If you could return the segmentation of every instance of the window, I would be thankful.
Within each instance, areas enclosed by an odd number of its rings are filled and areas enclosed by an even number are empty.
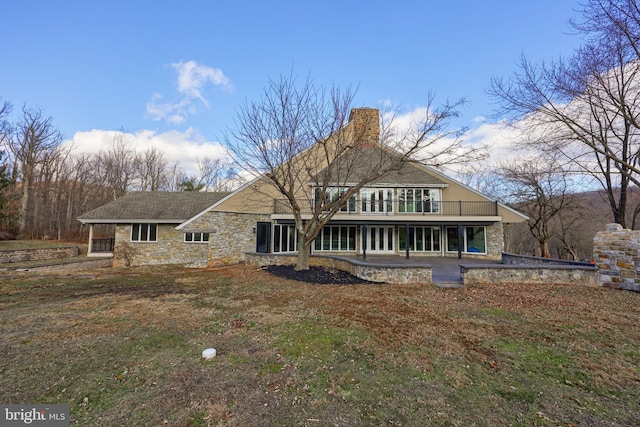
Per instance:
[[[209,233],[203,233],[199,232],[193,233],[186,232],[188,233],[185,233],[184,241],[186,242],[201,243],[205,243],[209,241]]]
[[[325,189],[325,195],[326,196],[322,197],[322,189],[317,187],[314,190],[314,204],[316,205],[320,204],[323,206],[328,205],[341,197],[341,196],[349,190],[345,187],[332,187]],[[352,195],[345,204],[340,207],[339,212],[356,212],[356,199],[355,195]]]
[[[435,189],[415,188],[413,189],[400,189],[398,196],[398,211],[401,213],[440,213],[440,189]]]
[[[274,225],[274,252],[293,252],[297,251],[297,231],[294,225]]]
[[[407,228],[400,226],[398,230],[399,238],[399,251],[406,251],[408,242],[410,251],[423,252],[440,252],[440,227],[408,227],[409,235],[407,239],[406,232]]]
[[[355,251],[356,247],[356,226],[325,226],[316,238],[315,241],[315,251]]]
[[[475,226],[466,226],[462,228],[462,242],[460,242],[462,251],[466,253],[486,253],[486,232],[485,227]],[[447,227],[447,251],[452,252],[457,252],[458,250],[459,239],[457,227]]]
[[[360,191],[361,211],[363,213],[393,213],[393,190],[389,189],[363,189]]]
[[[152,224],[136,223],[131,225],[131,242],[157,242],[157,224]]]

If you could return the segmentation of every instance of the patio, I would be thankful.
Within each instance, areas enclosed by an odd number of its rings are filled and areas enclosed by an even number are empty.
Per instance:
[[[415,257],[407,259],[405,256],[377,255],[368,255],[365,260],[361,256],[347,257],[343,257],[351,260],[355,260],[360,263],[381,266],[393,266],[397,265],[422,267],[429,266],[432,268],[432,282],[437,285],[458,284],[462,283],[460,267],[467,265],[471,266],[476,265],[500,265],[502,261],[471,258],[466,258],[448,257]]]

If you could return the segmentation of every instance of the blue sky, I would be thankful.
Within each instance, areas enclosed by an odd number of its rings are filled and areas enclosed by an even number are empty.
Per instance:
[[[482,123],[490,123],[493,107],[486,91],[491,77],[511,74],[521,53],[533,60],[552,59],[571,53],[581,40],[569,32],[568,19],[578,16],[579,0],[558,0],[360,1],[169,1],[117,0],[107,1],[7,1],[0,16],[0,45],[4,54],[0,72],[0,96],[18,108],[24,103],[45,109],[69,140],[73,139],[79,150],[96,149],[112,131],[121,128],[135,135],[140,146],[155,144],[167,149],[171,158],[196,157],[215,144],[232,121],[236,109],[246,100],[258,99],[268,79],[292,72],[303,77],[309,74],[316,84],[358,87],[356,106],[375,106],[389,102],[405,114],[425,104],[428,92],[434,91],[439,102],[465,97],[468,101],[455,125],[479,130]],[[483,138],[484,132],[478,131],[473,138]]]

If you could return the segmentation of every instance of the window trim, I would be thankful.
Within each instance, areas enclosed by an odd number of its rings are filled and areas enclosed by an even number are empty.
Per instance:
[[[349,187],[327,187],[325,190],[325,195],[324,199],[326,202],[322,207],[331,203],[336,200],[349,190]],[[337,212],[340,213],[357,213],[357,201],[355,193],[348,199],[346,203],[341,206]],[[313,187],[313,203],[314,207],[321,203],[322,201],[321,195],[322,187]]]
[[[440,205],[441,199],[441,188],[410,187],[398,188],[398,213],[403,214],[437,214],[441,213]],[[428,205],[429,209],[424,208]],[[418,197],[415,194],[419,192]]]
[[[487,226],[477,226],[469,225],[467,226],[461,226],[462,230],[463,244],[463,248],[462,253],[466,254],[487,255]],[[467,230],[471,228],[480,228],[483,230],[484,246],[484,251],[468,251],[468,234]],[[457,238],[459,238],[457,230],[458,230],[458,227],[447,226],[445,229],[446,243],[445,250],[449,253],[457,253],[459,250],[449,250],[449,230],[455,230]],[[458,241],[458,246],[460,243]]]
[[[273,253],[294,253],[298,251],[298,233],[295,225],[283,224],[274,224],[272,237],[273,241]],[[287,229],[286,233],[283,233],[283,229]],[[290,245],[293,245],[293,249],[291,249]],[[282,250],[284,246],[286,250]]]
[[[184,237],[183,239],[184,243],[193,244],[207,244],[209,241],[210,237],[210,233],[206,232],[186,232],[184,233]],[[187,239],[188,235],[191,235],[192,239],[190,240]],[[199,236],[199,240],[194,239],[197,236]]]
[[[360,213],[364,215],[392,215],[395,213],[395,209],[393,201],[394,197],[394,189],[387,187],[365,187],[359,190],[359,203]]]
[[[409,237],[413,238],[413,242],[409,242],[413,247],[410,246],[410,252],[425,253],[440,253],[442,250],[442,231],[440,226],[421,226],[413,225],[408,227],[409,229]],[[406,226],[398,226],[398,251],[406,251],[407,240],[406,231]],[[429,229],[429,241],[431,249],[427,250],[425,244],[427,241],[425,231]],[[418,234],[421,234],[422,239],[422,249],[418,249]],[[421,233],[418,233],[418,229],[420,229]],[[400,239],[404,238],[404,242]],[[435,236],[437,233],[437,239]]]
[[[158,223],[132,223],[130,233],[130,243],[153,243],[158,241]],[[143,240],[142,235],[143,231],[146,227],[146,236]],[[134,230],[137,230],[137,237],[138,238],[134,239]]]
[[[314,252],[353,252],[357,250],[357,226],[353,225],[325,225],[314,240],[313,246]],[[334,242],[336,242],[337,249],[334,249]],[[346,234],[342,235],[345,230]],[[342,246],[346,246],[345,250]]]

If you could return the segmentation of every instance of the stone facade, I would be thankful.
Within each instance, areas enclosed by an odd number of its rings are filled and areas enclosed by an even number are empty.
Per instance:
[[[349,119],[353,127],[354,137],[364,145],[374,145],[379,143],[380,134],[379,113],[379,109],[369,108],[356,108],[351,111]]]
[[[260,221],[270,221],[270,215],[260,214],[234,213],[209,211],[186,226],[185,231],[210,232],[210,239],[208,247],[207,266],[212,267],[240,263],[245,260],[245,253],[256,251],[256,224]]]
[[[179,224],[158,224],[156,242],[130,242],[131,224],[120,224],[116,226],[115,239],[115,253],[125,243],[129,245],[134,251],[132,265],[146,265],[179,264],[191,267],[206,267],[207,263],[208,245],[206,243],[188,243],[184,242],[184,232],[174,228]],[[115,256],[112,264],[116,267],[125,265],[123,260]]]
[[[599,286],[597,269],[591,266],[549,265],[478,265],[462,265],[461,269],[464,286],[492,284],[509,284],[513,283],[528,284],[560,284],[573,285],[580,284],[595,287]]]
[[[610,288],[630,290],[640,292],[640,230],[623,229],[620,224],[608,224],[603,231],[598,232],[593,240],[593,255],[596,266],[600,269],[600,282],[602,286]]]
[[[510,265],[558,265],[571,266],[569,265],[584,266],[591,266],[592,264],[584,262],[567,260],[562,260],[550,258],[545,258],[526,255],[503,253],[502,256],[502,263]]]
[[[504,249],[504,227],[502,222],[498,222],[490,225],[486,227],[486,233],[487,255],[482,257],[483,258],[494,260],[500,260]],[[469,255],[465,253],[465,257],[469,257]]]

